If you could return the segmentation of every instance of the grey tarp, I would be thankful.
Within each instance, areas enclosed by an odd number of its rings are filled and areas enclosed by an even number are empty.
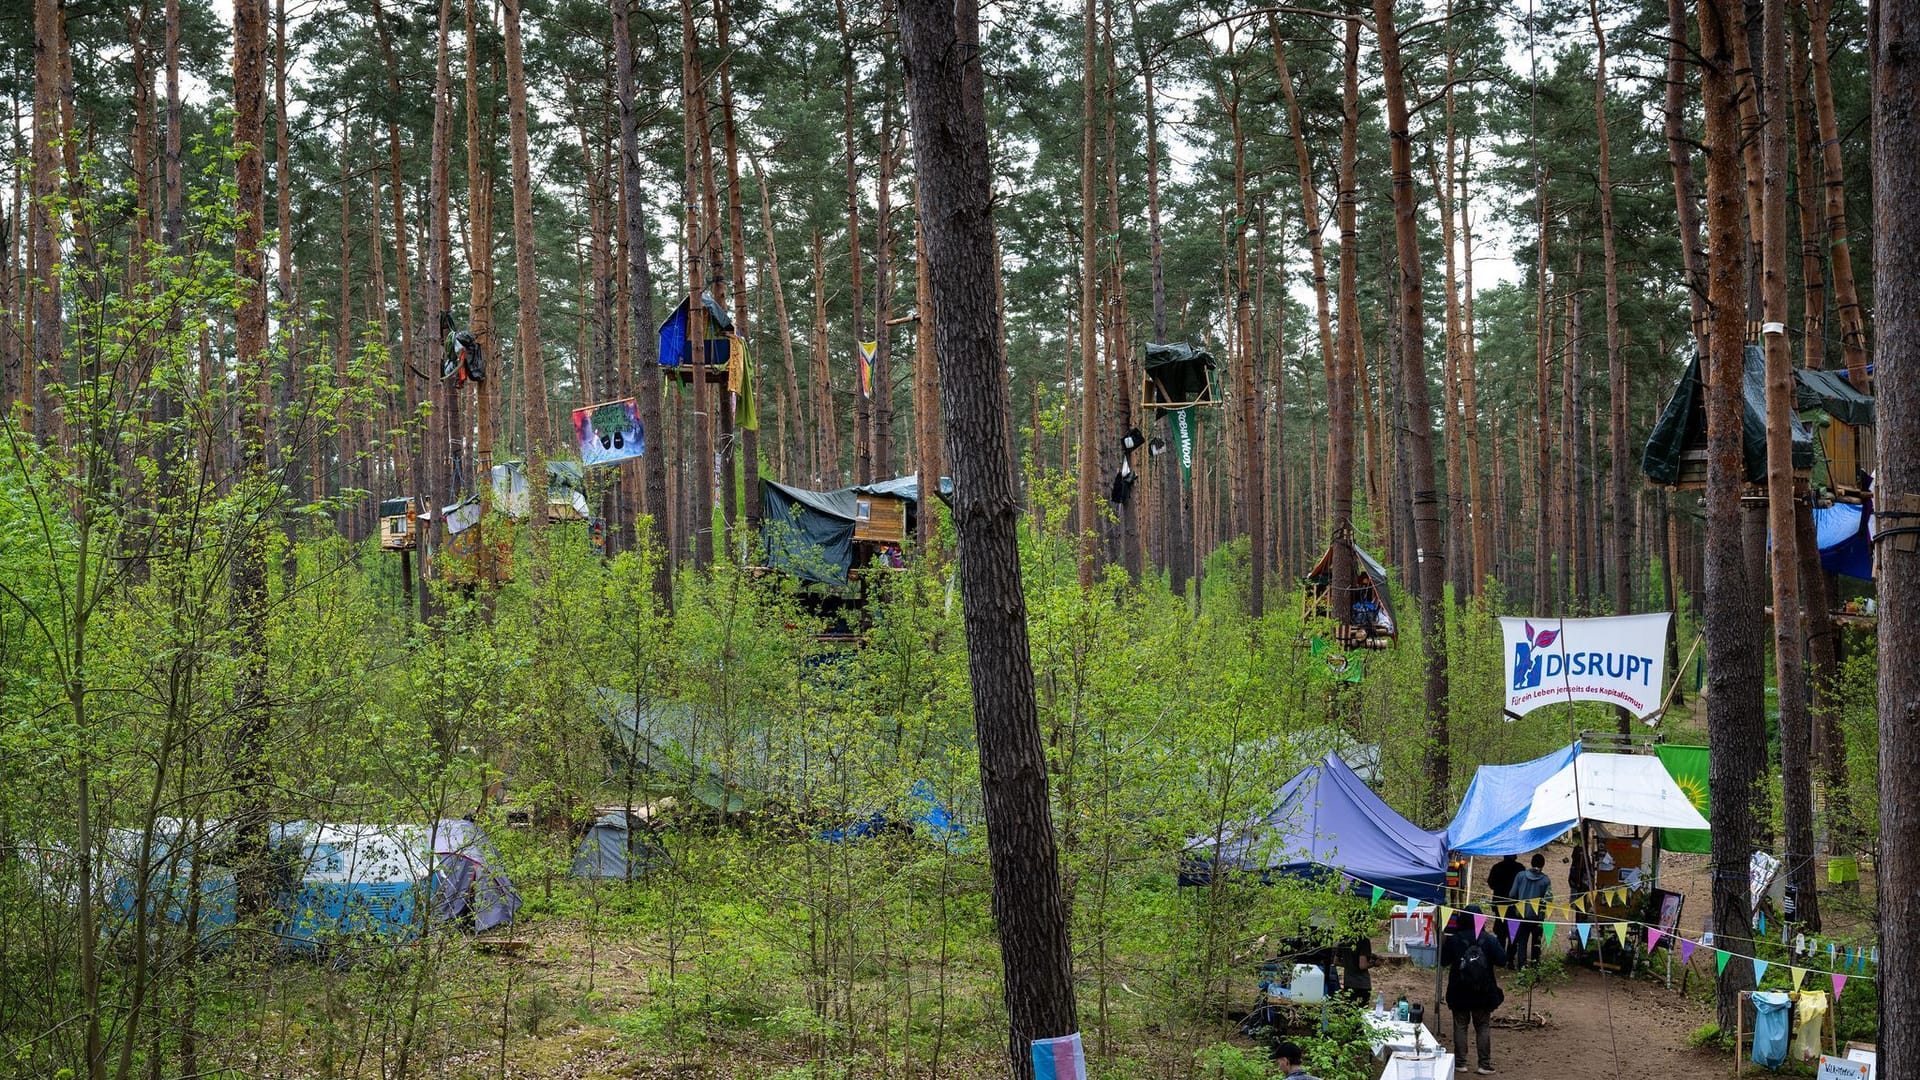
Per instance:
[[[1706,422],[1700,357],[1696,353],[1690,360],[1672,396],[1657,421],[1643,452],[1643,472],[1658,485],[1678,482],[1684,452],[1706,447]],[[1758,484],[1765,481],[1766,456],[1764,352],[1759,346],[1750,344],[1745,347],[1743,389],[1744,404],[1743,449],[1746,482]],[[1808,469],[1813,463],[1812,436],[1796,417],[1792,422],[1792,454],[1794,469]]]
[[[1796,384],[1796,407],[1801,410],[1820,409],[1841,422],[1856,426],[1872,426],[1874,422],[1875,397],[1853,387],[1843,371],[1798,369],[1794,373]]]
[[[822,492],[794,487],[763,479],[761,489],[765,527],[764,541],[767,564],[807,581],[835,585],[846,585],[854,558],[852,546],[858,498],[862,495],[882,495],[903,498],[908,504],[908,532],[912,532],[919,495],[917,474],[879,482]]]
[[[1170,402],[1194,402],[1207,396],[1215,363],[1214,357],[1204,348],[1182,343],[1148,343],[1145,348],[1145,369],[1149,380],[1159,384]],[[1150,399],[1147,404],[1162,404]]]
[[[630,829],[625,811],[614,811],[603,815],[587,830],[572,862],[570,872],[572,876],[616,880],[633,880],[642,877],[662,857],[662,853],[646,836],[643,829]]]
[[[754,746],[729,747],[721,745],[717,725],[705,723],[691,707],[679,702],[648,700],[636,708],[634,695],[604,688],[596,692],[595,710],[609,732],[609,756],[620,767],[646,773],[655,792],[688,796],[714,810],[734,813],[747,808],[739,790],[742,786],[721,769],[720,761],[753,753]]]

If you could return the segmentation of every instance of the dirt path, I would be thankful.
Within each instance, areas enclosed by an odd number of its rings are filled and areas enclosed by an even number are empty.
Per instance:
[[[1727,1056],[1695,1050],[1688,1045],[1689,1034],[1712,1017],[1709,1009],[1653,982],[1601,974],[1582,968],[1571,968],[1571,980],[1548,993],[1537,991],[1532,1002],[1537,1021],[1526,1025],[1526,993],[1510,987],[1511,975],[1502,971],[1502,983],[1509,986],[1506,1004],[1495,1013],[1494,1064],[1500,1075],[1558,1080],[1614,1080],[1618,1078],[1708,1076],[1731,1068]],[[1398,963],[1378,971],[1373,984],[1392,1003],[1401,993],[1426,1005],[1429,1026],[1446,1046],[1451,1044],[1451,1014],[1442,1009],[1435,1017],[1433,972]]]

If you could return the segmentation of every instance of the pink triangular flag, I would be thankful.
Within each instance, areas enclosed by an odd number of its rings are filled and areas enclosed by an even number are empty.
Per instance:
[[[1647,931],[1647,948],[1650,953],[1653,950],[1664,935],[1659,928],[1649,927]]]
[[[1832,982],[1836,1001],[1841,995],[1843,988],[1847,981],[1847,976],[1839,973],[1832,973]]]
[[[1474,916],[1474,931],[1476,938],[1483,933],[1489,917],[1481,913]]]
[[[1695,941],[1682,938],[1680,947],[1682,963],[1687,963],[1697,945]]]
[[[1519,931],[1519,920],[1514,918],[1507,919],[1508,935],[1508,940],[1513,941],[1517,940]]]

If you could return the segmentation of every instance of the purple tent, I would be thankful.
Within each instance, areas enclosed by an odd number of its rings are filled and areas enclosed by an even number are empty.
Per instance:
[[[432,846],[438,871],[435,883],[435,915],[442,920],[469,918],[476,931],[484,931],[501,924],[511,922],[522,902],[507,876],[492,842],[473,822],[456,819],[441,819],[434,828]]]
[[[1439,902],[1444,893],[1447,855],[1444,832],[1421,829],[1392,809],[1338,757],[1332,753],[1293,777],[1275,796],[1273,808],[1260,818],[1232,827],[1218,841],[1210,835],[1189,840],[1186,849],[1190,864],[1197,862],[1204,874],[1208,865],[1261,874],[1306,874],[1330,869],[1391,894]]]

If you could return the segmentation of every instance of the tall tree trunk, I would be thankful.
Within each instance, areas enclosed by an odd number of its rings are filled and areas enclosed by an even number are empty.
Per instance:
[[[1790,130],[1787,125],[1786,0],[1765,0],[1763,89],[1768,122],[1763,131],[1763,336],[1766,365],[1766,412],[1768,517],[1770,526],[1775,668],[1778,703],[1786,873],[1797,892],[1797,918],[1813,929],[1819,929],[1812,805],[1811,760],[1812,729],[1807,696],[1795,485],[1792,462],[1791,433],[1795,412],[1791,346],[1787,336],[1789,239],[1787,229]]]
[[[1806,42],[1796,23],[1789,23],[1791,81],[1789,87],[1795,137],[1795,216],[1800,245],[1803,299],[1802,328],[1804,367],[1817,370],[1825,367],[1825,320],[1826,288],[1821,221],[1816,205],[1817,171],[1815,154],[1817,141],[1808,88],[1810,76]],[[1798,13],[1804,9],[1804,0],[1793,0],[1792,9]],[[1811,620],[1817,614],[1810,610],[1807,614]],[[1823,610],[1817,617],[1826,618]]]
[[[900,6],[901,40],[909,74],[910,112],[926,217],[934,299],[941,313],[938,329],[944,413],[948,420],[948,455],[955,473],[954,516],[965,574],[961,577],[993,883],[993,914],[1002,949],[1003,991],[1009,1024],[1008,1062],[1015,1080],[1031,1080],[1029,1041],[1078,1031],[1067,922],[1056,858],[1045,753],[1038,724],[1017,545],[1019,502],[1012,483],[1012,455],[1004,419],[1011,409],[998,336],[999,309],[993,286],[993,233],[990,175],[977,11],[972,1],[906,0]]]
[[[1152,342],[1163,343],[1168,340],[1162,227],[1160,203],[1160,155],[1153,61],[1138,13],[1137,0],[1128,0],[1143,82],[1145,122]],[[1157,479],[1155,485],[1161,495],[1160,514],[1167,538],[1163,546],[1163,557],[1173,593],[1183,594],[1188,576],[1188,560],[1186,556],[1188,524],[1182,511],[1183,501],[1177,453],[1163,456],[1165,477]]]
[[[702,297],[707,283],[703,268],[708,256],[701,238],[703,231],[716,242],[713,229],[702,229],[702,181],[710,172],[707,148],[708,136],[702,72],[692,0],[681,0],[680,10],[683,38],[682,57],[685,233],[684,246],[685,272],[688,286],[687,315],[688,366],[691,372],[696,445],[691,455],[693,494],[691,522],[696,569],[710,568],[714,557],[714,430],[705,360],[706,314]]]
[[[1079,535],[1079,583],[1083,589],[1092,587],[1098,555],[1095,490],[1098,467],[1097,445],[1098,419],[1097,369],[1098,365],[1096,251],[1096,156],[1095,147],[1097,46],[1097,0],[1083,0],[1082,127],[1080,174],[1080,258],[1078,333],[1081,363],[1077,394],[1080,405],[1077,464],[1076,528]]]
[[[31,356],[23,366],[21,400],[30,417],[27,426],[36,438],[45,441],[53,429],[45,385],[62,380],[62,325],[59,214],[56,209],[61,175],[61,147],[70,135],[62,121],[60,95],[65,19],[64,0],[34,0],[33,192],[30,227],[34,271]]]
[[[1851,261],[1845,190],[1845,174],[1830,74],[1828,28],[1834,0],[1809,0],[1809,45],[1812,62],[1813,96],[1823,157],[1825,202],[1835,308],[1839,319],[1849,381],[1864,392],[1869,384],[1866,371],[1868,347],[1863,312]]]
[[[720,70],[721,102],[724,149],[727,170],[729,241],[732,259],[733,315],[736,333],[743,342],[751,340],[746,295],[746,252],[744,236],[744,209],[739,162],[739,145],[731,80],[731,0],[717,0],[717,44],[723,56],[729,57]],[[740,431],[741,464],[743,468],[747,536],[759,536],[760,505],[759,490],[759,439],[756,416],[754,426]],[[750,352],[740,363],[752,365],[756,353]]]
[[[915,369],[914,374],[917,397],[915,406],[916,472],[921,490],[937,492],[942,471],[939,375],[936,354],[937,313],[932,298],[930,268],[926,248],[925,209],[920,184],[915,180],[915,243],[917,316]],[[937,531],[936,515],[930,511],[931,503],[923,503],[924,508],[917,516],[918,535],[916,539],[922,554],[929,551]]]
[[[1631,520],[1628,377],[1619,318],[1619,285],[1607,111],[1606,38],[1601,22],[1598,0],[1591,0],[1589,9],[1597,44],[1595,88],[1595,114],[1601,149],[1598,164],[1608,362],[1610,469],[1613,540],[1611,567],[1614,614],[1623,616],[1631,611],[1633,574],[1627,521]],[[1621,721],[1623,726],[1628,722],[1623,711]]]
[[[525,400],[526,470],[530,493],[530,523],[536,531],[544,529],[548,521],[545,462],[551,448],[548,393],[540,339],[537,252],[533,228],[527,97],[522,45],[521,0],[502,0],[508,90],[515,249],[517,308],[516,345]]]
[[[417,384],[407,368],[408,364],[419,364],[424,371],[434,368],[425,348],[417,355],[415,349],[408,225],[405,207],[405,178],[397,113],[390,111],[387,124],[388,162],[391,184],[392,213],[395,238],[395,274],[400,322],[400,371],[407,393],[407,412],[409,425],[417,407]],[[380,0],[373,0],[373,17],[386,74],[388,92],[394,102],[404,101],[396,63]],[[292,228],[283,208],[280,227],[286,244],[285,234]],[[423,336],[422,344],[434,340],[434,334]],[[440,40],[444,42],[446,29],[442,26]],[[287,168],[283,157],[279,169]]]
[[[1469,137],[1465,144],[1459,177],[1462,244],[1464,347],[1461,370],[1464,399],[1463,419],[1467,458],[1468,498],[1472,521],[1473,570],[1472,593],[1477,596],[1483,594],[1489,576],[1494,574],[1494,524],[1497,514],[1498,496],[1483,488],[1477,381],[1477,348],[1474,316],[1473,257],[1473,231],[1468,181],[1472,165],[1472,141]]]
[[[1695,194],[1691,152],[1692,143],[1686,132],[1687,71],[1690,61],[1686,0],[1668,0],[1668,47],[1664,104],[1664,129],[1677,206],[1682,261],[1690,301],[1692,336],[1696,347],[1704,348],[1707,315],[1705,269],[1705,252],[1701,242],[1699,213]]]
[[[843,134],[845,162],[848,238],[850,258],[851,325],[856,350],[865,335],[862,254],[859,221],[860,201],[854,87],[857,72],[854,54],[854,43],[846,0],[835,0],[842,52],[843,96]],[[864,484],[872,481],[871,448],[869,441],[871,406],[856,377],[854,391],[854,469],[856,483]]]
[[[1444,552],[1431,446],[1431,416],[1424,353],[1424,320],[1416,198],[1413,184],[1409,122],[1393,0],[1375,0],[1374,7],[1387,109],[1400,281],[1401,395],[1406,403],[1406,447],[1411,457],[1409,472],[1414,535],[1419,571],[1423,659],[1426,667],[1425,716],[1427,731],[1428,817],[1440,819],[1451,796],[1448,718],[1447,713],[1448,676],[1445,634]]]
[[[782,349],[785,400],[791,416],[782,416],[779,423],[782,436],[782,480],[789,483],[803,456],[796,442],[789,442],[789,438],[797,440],[799,432],[807,430],[807,415],[801,401],[789,314],[779,260],[771,211],[769,183],[757,160],[753,161],[760,202],[761,222],[766,245],[766,263],[764,271],[771,284],[774,299],[776,330]],[[823,422],[822,418],[816,417],[814,423]],[[926,314],[922,311],[923,327]]]
[[[480,124],[480,65],[475,0],[464,0],[467,188],[469,207],[468,262],[470,287],[469,306],[470,329],[485,358],[494,359],[489,377],[476,384],[476,444],[474,481],[481,496],[483,510],[491,505],[490,473],[494,447],[493,417],[494,389],[500,373],[494,329],[493,298],[494,281],[492,137],[483,140]],[[645,432],[651,438],[658,430],[657,424]]]
[[[1549,434],[1552,416],[1549,380],[1549,363],[1553,341],[1548,300],[1549,288],[1547,170],[1543,167],[1538,170],[1536,194],[1538,217],[1535,320],[1536,332],[1536,406],[1539,422],[1531,473],[1535,518],[1533,582],[1531,607],[1535,614],[1544,617],[1554,613],[1551,526],[1552,522],[1551,441]]]
[[[1264,483],[1260,449],[1261,404],[1256,394],[1255,368],[1257,357],[1247,235],[1253,215],[1247,192],[1247,172],[1244,131],[1240,114],[1241,92],[1237,65],[1232,71],[1232,97],[1224,104],[1233,137],[1235,216],[1232,232],[1234,267],[1233,288],[1237,352],[1234,361],[1234,413],[1238,415],[1239,469],[1240,488],[1236,494],[1244,514],[1249,546],[1249,616],[1257,620],[1263,616],[1266,560],[1264,549]],[[1231,32],[1227,40],[1230,53],[1233,45]]]
[[[874,239],[875,315],[875,350],[872,377],[874,391],[870,411],[871,432],[870,439],[873,479],[889,478],[895,474],[892,431],[893,424],[891,358],[891,330],[893,279],[892,255],[893,235],[891,192],[895,154],[891,95],[889,86],[883,93],[880,134]]]
[[[823,246],[819,231],[815,230],[812,237],[814,322],[813,333],[813,371],[811,382],[813,401],[814,459],[813,482],[820,487],[838,486],[840,475],[837,417],[832,392],[826,297],[827,284]],[[857,380],[853,391],[856,397],[859,392]]]
[[[1756,812],[1756,788],[1762,782],[1766,744],[1762,706],[1762,655],[1754,593],[1745,562],[1740,494],[1744,482],[1743,405],[1745,302],[1738,89],[1731,39],[1735,25],[1727,6],[1740,0],[1699,0],[1707,153],[1707,246],[1716,255],[1707,267],[1709,316],[1705,392],[1708,434],[1705,581],[1707,716],[1712,766],[1710,780],[1713,915],[1717,946],[1739,955],[1751,955],[1752,925],[1747,883]],[[1719,975],[1716,1013],[1723,1029],[1736,1023],[1740,992],[1753,986],[1750,966],[1733,962]]]
[[[1920,334],[1920,183],[1913,164],[1920,159],[1920,6],[1913,0],[1878,0],[1872,52],[1873,104],[1872,178],[1875,197],[1874,262],[1876,273],[1877,491],[1881,506],[1906,516],[1883,518],[1882,528],[1914,528],[1920,482],[1920,411],[1915,398],[1920,382],[1912,368]],[[1920,759],[1920,671],[1920,558],[1909,535],[1889,537],[1883,530],[1877,549],[1876,581],[1879,600],[1880,849],[1878,855],[1878,926],[1885,928],[1879,972],[1881,1068],[1888,1077],[1920,1075],[1920,1031],[1906,1021],[1920,1005],[1920,963],[1910,929],[1920,918]],[[1830,167],[1829,184],[1838,178]]]
[[[1358,86],[1360,27],[1356,4],[1349,3],[1349,16],[1344,23],[1343,54],[1342,128],[1335,212],[1340,248],[1339,278],[1339,336],[1328,383],[1329,425],[1329,537],[1331,545],[1329,604],[1338,627],[1352,623],[1352,597],[1346,594],[1355,578],[1354,529],[1352,520],[1354,399],[1357,388],[1364,395],[1358,299],[1357,174],[1359,116]]]
[[[1117,436],[1136,427],[1132,395],[1135,380],[1131,357],[1131,341],[1125,285],[1125,255],[1122,237],[1122,214],[1118,140],[1118,89],[1117,54],[1113,40],[1114,9],[1112,0],[1103,0],[1103,43],[1106,181],[1106,211],[1105,228],[1112,262],[1106,273],[1108,326],[1106,343],[1114,396],[1113,451],[1130,462],[1132,456],[1117,445]],[[1143,569],[1140,522],[1140,510],[1147,502],[1144,490],[1118,503],[1121,559],[1132,582],[1139,582]]]
[[[441,339],[443,324],[451,320],[450,155],[452,101],[448,50],[451,20],[450,0],[439,0],[435,33],[435,70],[430,137],[426,235],[426,288],[423,300],[424,341]],[[467,432],[461,418],[459,384],[456,379],[432,379],[432,363],[425,365],[434,388],[431,392],[437,406],[429,451],[437,480],[434,498],[457,499],[462,481],[473,483],[473,478],[465,476],[464,449]],[[529,481],[533,486],[536,521],[544,521],[544,470],[538,462],[530,462]],[[432,614],[436,599],[432,589],[420,590],[422,619]],[[482,551],[480,571],[491,580],[491,559]],[[525,98],[523,82],[518,97],[524,122]],[[509,49],[510,95],[515,54]],[[517,26],[509,32],[510,45],[517,48]],[[522,289],[522,310],[527,308],[529,293]],[[432,554],[422,554],[422,567],[429,565]],[[519,0],[508,8],[517,19]],[[538,399],[544,404],[544,386]]]

